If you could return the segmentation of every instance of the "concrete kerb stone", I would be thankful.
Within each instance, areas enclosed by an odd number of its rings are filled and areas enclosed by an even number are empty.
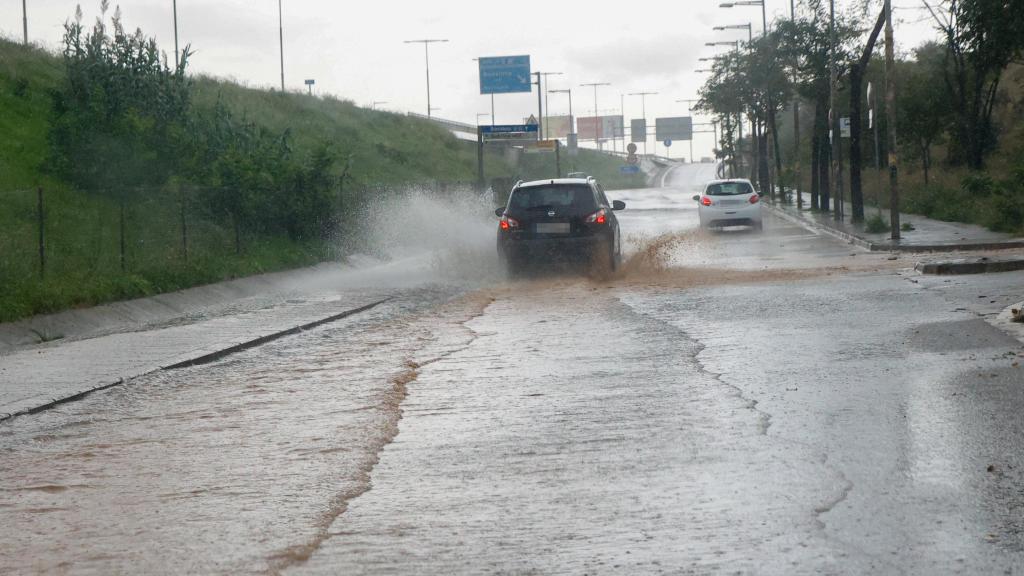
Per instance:
[[[66,396],[55,398],[48,402],[29,408],[11,413],[0,413],[0,422],[27,415],[37,414],[60,405],[80,400],[94,393],[122,385],[133,379],[142,377],[163,370],[171,370],[210,363],[235,353],[262,345],[287,336],[297,334],[374,308],[390,300],[389,297],[317,320],[267,334],[222,349],[197,351],[187,354],[185,358],[165,366],[153,366],[143,368],[130,377],[118,377],[116,380],[102,383]]]
[[[915,268],[919,273],[932,275],[962,275],[1007,272],[1024,270],[1024,259],[1016,258],[994,258],[982,257],[978,258],[961,259],[946,261],[919,262]]]

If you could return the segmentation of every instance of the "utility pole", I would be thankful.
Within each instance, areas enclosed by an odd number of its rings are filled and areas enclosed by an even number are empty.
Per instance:
[[[280,52],[281,83],[281,90],[283,94],[285,90],[284,59],[283,54],[283,23],[282,0],[279,0],[279,30]]]
[[[829,26],[830,46],[829,54],[830,75],[829,108],[830,143],[831,147],[830,168],[832,176],[830,184],[833,203],[834,220],[842,220],[842,211],[841,185],[838,180],[838,152],[840,145],[839,120],[836,108],[836,86],[838,78],[836,55],[835,2],[830,0],[830,22]]]
[[[538,129],[537,136],[538,140],[542,139],[543,133],[542,134],[543,124],[543,110],[542,103],[543,103],[541,86],[542,86],[542,72],[533,72],[537,79],[536,84],[538,88],[537,96],[538,100]]]
[[[801,189],[801,168],[800,145],[800,104],[799,95],[794,92],[793,103],[794,148],[793,167],[794,165],[794,181],[792,185],[796,198],[797,207],[798,211],[802,209],[803,205]],[[791,0],[791,22],[795,23],[795,0]],[[794,76],[793,80],[795,85],[796,79],[796,71],[794,67]]]
[[[423,39],[419,40],[408,40],[403,42],[409,44],[418,43],[423,44],[425,52],[426,74],[427,111],[428,118],[432,117],[432,112],[434,109],[431,104],[430,83],[429,50],[429,45],[433,43],[447,43],[448,39]]]
[[[23,43],[28,46],[28,37],[27,14],[27,6],[26,4],[27,0],[22,0],[23,8]]]
[[[885,53],[886,63],[885,67],[886,77],[886,109],[889,150],[890,190],[890,213],[891,239],[900,240],[900,224],[898,178],[898,151],[896,108],[894,46],[891,0],[885,0],[884,6],[886,13],[885,35],[886,43]]]
[[[654,95],[659,94],[656,92],[640,92],[636,93],[630,93],[629,96],[640,96],[642,103],[642,117],[644,120],[645,127],[644,142],[644,153],[645,157],[648,153],[647,150],[648,130],[646,130],[647,119],[646,116],[646,96],[650,95]]]

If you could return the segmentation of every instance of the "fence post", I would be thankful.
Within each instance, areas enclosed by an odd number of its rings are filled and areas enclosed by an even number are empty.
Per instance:
[[[179,183],[178,185],[180,197],[180,217],[181,235],[182,251],[185,263],[187,264],[189,260],[188,241],[186,214],[186,196],[185,187]]]
[[[120,267],[122,272],[126,272],[126,260],[125,256],[126,248],[125,217],[125,203],[124,192],[122,190],[120,202]]]
[[[38,233],[39,269],[40,279],[43,279],[45,275],[46,260],[45,243],[45,223],[44,200],[44,194],[42,186],[37,188],[38,222]]]

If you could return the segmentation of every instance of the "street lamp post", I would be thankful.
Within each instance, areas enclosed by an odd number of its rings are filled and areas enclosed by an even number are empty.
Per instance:
[[[378,105],[388,104],[390,102],[386,101],[373,101],[371,105],[371,110],[375,110]]]
[[[22,0],[23,8],[23,42],[26,46],[28,43],[28,37],[27,14],[27,9],[26,0]]]
[[[746,24],[735,25],[717,26],[713,27],[713,30],[717,31],[721,31],[737,29],[744,29],[748,31],[748,44],[752,42],[752,26],[751,22]]]
[[[555,75],[562,75],[562,72],[540,72],[539,75],[543,76],[545,89],[544,106],[544,110],[548,111],[547,114],[550,115],[549,108],[548,91],[546,88],[548,85],[548,76]],[[548,135],[547,123],[543,115],[540,119],[542,132],[542,139],[546,139]]]
[[[178,33],[178,22],[177,15],[176,0],[173,0],[173,24],[174,32],[175,54],[175,61],[176,69],[180,64],[179,48]]]
[[[720,3],[720,8],[730,8],[738,6],[759,6],[762,8],[763,34],[766,35],[767,29],[767,25],[766,6],[764,0],[741,0],[739,1]]]
[[[698,102],[698,100],[692,99],[684,99],[680,100],[676,100],[677,103],[685,103],[687,106],[687,113],[691,118],[691,124],[692,122],[692,117],[691,104]],[[689,142],[690,154],[690,162],[693,163],[693,138],[691,133],[691,137]]]
[[[647,129],[646,106],[645,107],[646,100],[646,96],[659,94],[656,92],[639,92],[635,93],[630,93],[629,96],[640,96],[642,103],[642,117],[644,120],[645,131],[644,138],[644,154],[647,155],[647,143],[649,131]]]
[[[597,121],[598,115],[598,98],[597,100],[598,87],[603,86],[610,86],[612,83],[602,82],[597,83],[588,83],[579,85],[582,87],[593,87],[594,93],[594,137],[595,145],[599,145],[599,138]]]
[[[280,57],[281,81],[281,89],[282,93],[285,92],[284,58],[283,55],[283,23],[282,0],[279,0],[279,35]]]
[[[410,44],[418,43],[423,44],[425,52],[426,74],[426,85],[428,118],[432,117],[432,111],[435,109],[431,106],[430,83],[429,50],[429,45],[435,43],[447,43],[448,39],[422,39],[418,40],[408,40],[403,43]]]
[[[575,133],[572,99],[572,89],[561,89],[559,90],[550,90],[549,93],[554,93],[559,94],[563,93],[568,95],[569,113],[569,133]]]

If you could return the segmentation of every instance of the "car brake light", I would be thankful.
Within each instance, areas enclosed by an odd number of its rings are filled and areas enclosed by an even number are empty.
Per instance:
[[[754,204],[758,203],[759,199],[759,195],[755,193],[751,196],[749,200],[751,204]]]
[[[705,206],[710,206],[712,205],[712,201],[708,196],[704,196],[701,201],[701,203]]]
[[[607,214],[605,209],[601,209],[587,217],[586,222],[589,223],[594,223],[604,225],[606,221]]]
[[[502,216],[500,223],[500,229],[505,230],[515,229],[520,227],[520,223],[516,220],[507,216]]]

